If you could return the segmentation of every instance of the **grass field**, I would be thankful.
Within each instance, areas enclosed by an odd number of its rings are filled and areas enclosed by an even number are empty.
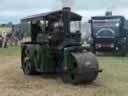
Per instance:
[[[0,33],[5,32],[10,32],[11,30],[11,28],[9,27],[0,27]]]
[[[32,76],[34,77],[29,76],[25,76],[20,68],[20,48],[18,47],[13,47],[15,48],[1,49],[0,50],[0,66],[1,64],[0,71],[0,92],[1,96],[128,96],[128,57],[105,56],[97,56],[100,66],[103,70],[103,72],[99,74],[99,76],[95,82],[89,85],[84,84],[76,86],[71,85],[67,84],[64,84],[61,80],[57,78],[52,79],[44,78],[41,76]],[[2,63],[3,61],[4,63],[4,64]]]
[[[9,48],[0,48],[0,56],[19,56],[20,54],[20,48],[18,47],[11,47]]]

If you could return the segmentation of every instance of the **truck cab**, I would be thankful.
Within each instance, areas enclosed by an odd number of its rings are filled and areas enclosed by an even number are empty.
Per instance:
[[[97,52],[95,51],[100,51],[104,52],[108,51],[113,52],[113,51],[118,52],[123,55],[125,55],[126,51],[126,49],[127,43],[126,45],[127,34],[126,36],[127,31],[124,27],[125,25],[125,21],[126,21],[124,17],[122,16],[94,16],[96,17],[92,17],[90,21],[91,25],[91,36],[93,40],[93,43],[91,44],[92,48],[92,50],[95,54]]]

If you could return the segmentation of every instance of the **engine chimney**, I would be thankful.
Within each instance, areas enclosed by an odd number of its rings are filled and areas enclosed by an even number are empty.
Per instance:
[[[66,37],[69,33],[70,35],[70,26],[71,16],[70,11],[71,13],[71,8],[69,7],[64,7],[63,10],[63,18],[64,26],[64,30]]]
[[[71,8],[69,7],[64,7],[63,10],[65,12],[70,12],[71,10]]]

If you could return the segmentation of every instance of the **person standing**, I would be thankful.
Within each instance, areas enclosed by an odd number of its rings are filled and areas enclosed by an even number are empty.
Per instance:
[[[31,33],[32,41],[35,42],[36,42],[37,36],[40,32],[42,32],[41,26],[40,25],[40,21],[35,21],[33,25],[32,23],[32,35]]]
[[[0,33],[0,47],[1,49],[2,45],[3,38]]]
[[[7,37],[6,39],[7,35],[7,34],[8,33],[4,32],[2,34],[3,41],[2,44],[2,48],[6,48],[7,46],[7,39],[6,41]]]

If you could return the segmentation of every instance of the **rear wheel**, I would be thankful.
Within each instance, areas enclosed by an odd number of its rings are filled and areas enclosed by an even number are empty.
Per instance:
[[[34,64],[37,70],[40,71],[40,58],[41,60],[40,55],[40,46],[36,45],[38,46],[35,46],[35,49],[33,53],[33,58]]]
[[[33,60],[33,56],[32,53],[31,48],[26,46],[26,47],[23,48],[22,53],[22,67],[24,74],[29,75],[35,74],[36,73],[34,64]]]

